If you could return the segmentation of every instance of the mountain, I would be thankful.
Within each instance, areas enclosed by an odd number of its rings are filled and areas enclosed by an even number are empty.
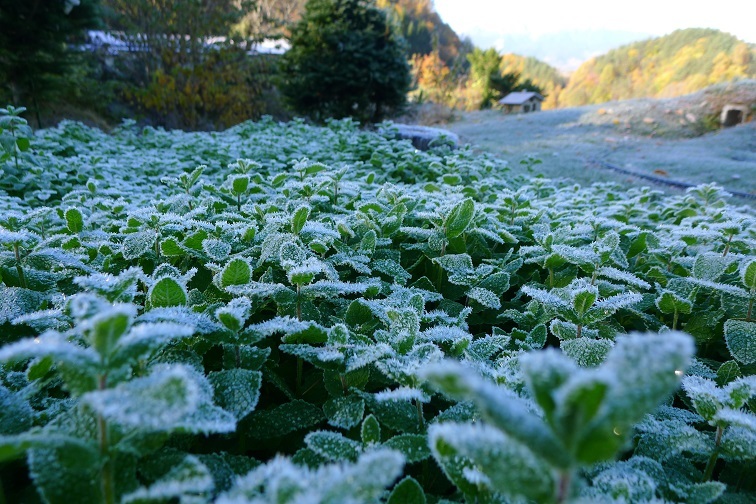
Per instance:
[[[559,107],[566,107],[633,98],[650,97],[660,98],[678,96],[694,92],[716,83],[729,81],[739,78],[756,78],[756,45],[746,43],[729,34],[713,29],[692,28],[676,31],[668,35],[622,46],[585,62],[572,74],[566,87],[559,97]]]
[[[500,52],[520,54],[531,56],[543,61],[563,72],[571,72],[575,70],[584,62],[590,58],[603,54],[612,49],[630,43],[650,38],[651,34],[644,32],[633,32],[609,30],[564,30],[558,32],[537,34],[521,33],[477,33],[474,38],[476,45],[483,47],[496,47]]]
[[[551,109],[556,108],[559,102],[559,97],[567,83],[567,78],[560,73],[556,68],[534,57],[527,57],[511,53],[503,55],[500,68],[503,74],[510,73],[519,73],[521,80],[529,80],[541,88],[546,95],[546,99],[543,104],[543,109]]]

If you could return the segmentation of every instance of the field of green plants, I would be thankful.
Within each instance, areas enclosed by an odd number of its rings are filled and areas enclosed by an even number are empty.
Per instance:
[[[755,502],[756,468],[756,217],[751,207],[737,207],[717,186],[700,186],[676,197],[646,188],[626,190],[606,183],[583,187],[519,175],[502,161],[439,143],[426,153],[394,139],[390,124],[371,134],[347,119],[316,128],[299,121],[245,123],[221,133],[168,132],[125,123],[110,135],[71,121],[33,134],[11,108],[0,116],[0,502],[99,503],[344,503]]]

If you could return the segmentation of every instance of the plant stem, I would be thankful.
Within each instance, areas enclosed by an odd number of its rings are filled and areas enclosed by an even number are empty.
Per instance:
[[[675,309],[673,319],[672,330],[676,330],[679,316],[679,313],[676,307]]]
[[[419,399],[415,399],[416,409],[417,410],[418,422],[419,429],[422,430],[424,427],[425,422],[424,421],[423,409],[423,405],[421,401]]]
[[[302,320],[302,314],[300,296],[300,291],[301,287],[298,283],[296,287],[297,295],[297,299],[296,310],[297,320],[300,321]]]
[[[558,503],[562,503],[567,501],[569,497],[569,492],[571,484],[572,476],[572,471],[565,471],[560,474],[557,491],[556,502]]]
[[[703,477],[702,482],[708,482],[711,478],[718,458],[721,441],[721,439],[723,432],[723,428],[719,425],[716,432],[715,445],[714,450],[711,455],[706,466]]]
[[[23,269],[20,263],[20,252],[18,243],[14,243],[14,251],[16,262],[16,267],[19,278],[19,283],[22,288],[27,288],[27,285]]]
[[[723,257],[726,257],[729,251],[732,240],[734,236],[735,235],[731,234],[726,244],[725,251],[724,249]]]
[[[554,287],[554,271],[552,267],[548,268],[549,274],[549,287],[552,288]]]
[[[582,337],[582,328],[583,328],[582,324],[578,324],[577,326],[577,330],[576,337],[578,338]]]
[[[109,446],[108,427],[107,422],[102,415],[97,415],[99,449],[101,458],[104,462],[101,471],[101,490],[105,504],[115,504],[116,500],[115,495],[115,489],[114,474],[112,460],[109,453]],[[99,378],[98,389],[104,391],[107,387],[107,375],[101,375]]]
[[[348,389],[348,385],[344,375],[343,374],[339,374],[339,377],[344,395],[346,395]]]

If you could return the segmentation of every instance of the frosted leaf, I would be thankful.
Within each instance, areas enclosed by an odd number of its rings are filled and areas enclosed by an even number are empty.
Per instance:
[[[629,272],[620,270],[613,267],[602,266],[597,271],[597,275],[600,277],[618,281],[642,289],[650,289],[651,285],[647,282],[641,279]]]
[[[614,312],[620,309],[627,308],[636,304],[640,303],[643,299],[642,295],[635,293],[623,293],[617,295],[611,296],[602,300],[597,301],[594,306],[595,310],[600,310]]]
[[[123,334],[129,329],[137,312],[136,306],[130,304],[121,303],[110,306],[104,307],[98,311],[95,315],[81,322],[79,327],[87,338],[90,344],[103,358],[108,358],[111,354]]]
[[[374,344],[356,347],[351,354],[346,359],[346,370],[347,372],[356,370],[364,367],[372,363],[384,358],[395,354],[394,350],[388,345],[383,343]]]
[[[473,370],[451,360],[445,360],[441,362],[426,365],[418,375],[454,399],[472,400],[484,418],[499,429],[527,445],[532,450],[553,463],[560,465],[565,463],[563,453],[553,448],[558,442],[551,432],[536,414],[532,412],[528,403],[509,390],[486,381]],[[574,366],[569,359],[562,357],[570,366]],[[537,352],[530,355],[536,355],[547,352]]]
[[[401,285],[405,285],[407,281],[411,279],[412,275],[405,270],[398,262],[392,260],[382,259],[377,259],[370,264],[373,270],[383,273],[394,279],[395,282]]]
[[[49,330],[55,330],[62,331],[70,328],[71,322],[70,317],[64,314],[61,309],[50,309],[37,311],[16,317],[10,321],[14,325],[28,325],[33,328],[39,333]]]
[[[604,339],[592,339],[584,337],[567,340],[561,342],[560,347],[565,354],[574,360],[580,367],[593,367],[597,366],[603,362],[606,356],[613,346],[612,341]]]
[[[756,395],[756,375],[751,375],[739,378],[727,384],[724,388],[724,392],[729,399],[729,403],[733,408],[738,409],[744,406],[744,404]]]
[[[340,428],[349,429],[359,424],[362,420],[365,409],[365,403],[363,399],[357,396],[351,395],[344,397],[337,397],[329,399],[323,406],[323,410],[327,418],[330,425]]]
[[[209,373],[208,378],[214,389],[215,402],[226,410],[234,414],[237,420],[241,420],[255,409],[259,398],[262,381],[262,373],[243,369],[232,369]]]
[[[722,408],[723,403],[726,399],[723,391],[717,387],[714,381],[696,376],[686,376],[682,381],[682,387],[691,399],[698,414],[702,416],[707,422],[713,422],[715,416],[718,410]]]
[[[311,257],[295,263],[290,261],[284,262],[282,261],[282,266],[287,269],[287,275],[289,282],[293,285],[306,285],[311,283],[316,276],[325,270],[325,264],[317,258]]]
[[[407,476],[394,487],[385,504],[425,504],[427,503],[424,491],[419,482],[410,476]]]
[[[221,240],[212,238],[209,238],[202,241],[202,248],[206,255],[215,261],[221,261],[227,257],[231,251],[231,245]]]
[[[184,366],[177,366],[158,368],[147,377],[134,379],[111,389],[91,392],[82,397],[82,401],[88,404],[99,414],[121,425],[139,427],[148,430],[168,430],[198,407],[198,403],[202,400],[200,386],[195,382],[196,375]]]
[[[314,297],[320,297],[333,298],[339,296],[345,296],[353,294],[364,294],[368,289],[380,286],[376,283],[361,282],[357,283],[332,281],[328,280],[321,280],[301,288],[301,292]]]
[[[689,277],[687,277],[683,280],[691,284],[722,292],[742,298],[748,299],[749,295],[747,291],[740,287],[728,284]]]
[[[215,313],[216,317],[225,327],[234,332],[240,331],[243,327],[246,320],[249,315],[252,306],[250,301],[244,297],[237,297],[232,300],[224,307],[218,308]]]
[[[31,248],[39,241],[39,237],[35,234],[27,231],[10,231],[4,228],[0,227],[0,245],[18,245],[24,248]]]
[[[756,435],[756,415],[750,412],[728,408],[723,408],[714,415],[714,422],[718,425],[726,425],[742,427],[751,431]]]
[[[498,296],[493,292],[487,289],[479,287],[474,287],[467,291],[466,295],[471,299],[476,301],[485,307],[493,309],[499,309],[501,306],[501,302]]]
[[[705,253],[697,255],[692,271],[693,275],[699,279],[711,281],[716,281],[725,271],[734,260],[732,256],[723,256],[717,253]]]
[[[187,455],[179,464],[175,466],[166,474],[148,487],[142,487],[123,496],[121,502],[125,504],[172,501],[181,504],[198,504],[205,503],[212,493],[215,486],[212,474],[208,468],[195,456]]]
[[[595,496],[606,499],[613,499],[617,502],[647,502],[652,500],[656,497],[657,483],[653,476],[633,466],[631,462],[620,461],[610,465],[608,469],[602,471],[592,479],[593,486],[598,492]]]
[[[305,251],[300,246],[293,242],[288,241],[281,244],[279,251],[279,260],[282,267],[288,270],[289,269],[301,265],[307,258]]]
[[[113,352],[118,358],[134,362],[146,358],[169,342],[177,339],[188,338],[194,334],[194,327],[190,325],[167,322],[159,322],[155,323],[143,323],[132,326],[128,333],[118,340]]]
[[[150,230],[146,230],[125,235],[121,248],[121,252],[125,260],[134,260],[144,255],[153,248],[155,242],[158,236],[155,231]]]
[[[87,276],[79,276],[74,278],[74,283],[83,289],[88,290],[92,290],[105,297],[111,302],[122,301],[132,301],[136,295],[137,281],[145,278],[144,274],[140,268],[136,267],[130,267],[116,276],[110,274],[94,273]]]
[[[229,287],[234,286],[242,286],[249,283],[252,275],[252,269],[248,262],[241,258],[234,258],[226,264],[220,275],[220,285],[228,290]]]
[[[747,365],[756,362],[756,322],[737,320],[732,319],[725,322],[724,327],[724,336],[728,349],[733,357],[742,363]]]
[[[400,434],[389,439],[383,445],[384,447],[399,451],[404,456],[407,463],[410,464],[419,462],[431,456],[426,435],[410,434]]]
[[[393,483],[400,474],[403,466],[403,458],[398,452],[381,449],[360,455],[356,463],[324,465],[316,469],[309,469],[295,465],[287,459],[278,457],[238,479],[234,487],[217,499],[216,504],[288,504],[328,503],[333,504],[377,504],[383,494],[386,487]]]
[[[202,334],[222,333],[226,328],[205,314],[198,313],[189,308],[184,306],[179,307],[159,308],[154,308],[138,317],[136,321],[147,322],[172,322],[181,325],[193,327],[195,332]]]
[[[432,454],[442,466],[444,458],[459,456],[471,460],[476,468],[488,478],[493,489],[513,498],[524,497],[539,502],[548,502],[552,497],[556,482],[555,471],[525,446],[489,425],[469,424],[456,424],[450,422],[430,425],[428,435]]]
[[[440,345],[450,345],[452,353],[457,354],[469,346],[472,341],[472,335],[468,332],[458,327],[441,325],[436,325],[422,332],[421,337],[427,341],[434,342]]]
[[[462,276],[470,274],[474,272],[472,260],[469,254],[447,254],[440,257],[434,258],[433,262],[441,266],[444,270],[453,275]]]
[[[349,460],[353,461],[357,459],[362,450],[362,445],[358,442],[345,437],[339,433],[326,431],[315,431],[305,435],[305,442],[308,448],[309,448],[328,460],[335,461]]]
[[[379,402],[388,401],[416,401],[426,403],[430,401],[430,396],[420,389],[409,387],[400,387],[392,390],[388,389],[374,394],[375,400]]]
[[[548,291],[541,289],[527,286],[523,286],[520,291],[548,307],[556,309],[568,309],[572,307],[567,301],[556,295]]]
[[[318,367],[326,369],[338,369],[340,363],[344,362],[344,354],[340,350],[328,347],[314,347],[309,345],[295,344],[283,344],[278,348],[282,351],[296,356]]]
[[[756,288],[756,260],[752,260],[744,262],[741,268],[741,280],[744,286],[749,290],[753,292]]]
[[[721,445],[723,453],[727,459],[733,460],[753,461],[756,457],[756,431],[753,427],[749,428],[741,427],[728,427],[724,432],[721,441]]]
[[[0,362],[16,362],[32,358],[50,356],[56,360],[62,361],[75,367],[92,370],[98,368],[100,357],[93,348],[85,348],[68,341],[64,335],[55,331],[48,331],[37,337],[24,339],[20,341],[4,345],[0,350]]]
[[[43,303],[48,298],[43,294],[32,290],[15,287],[8,287],[2,286],[0,289],[0,324],[3,324],[21,316],[35,312],[41,308]]]
[[[618,337],[615,347],[610,351],[605,361],[605,368],[615,370],[617,383],[613,384],[612,407],[616,409],[618,415],[625,415],[628,421],[638,420],[675,390],[680,382],[680,377],[676,371],[685,370],[688,366],[694,353],[694,345],[691,337],[681,332],[669,332],[662,334],[640,334]]]
[[[164,276],[156,281],[150,288],[148,292],[148,296],[151,306],[159,308],[182,306],[187,304],[187,294],[185,286],[177,280],[169,276]]]
[[[322,222],[314,221],[307,221],[301,229],[300,234],[307,236],[307,235],[320,237],[321,239],[325,237],[335,240],[341,238],[341,235],[331,227]]]

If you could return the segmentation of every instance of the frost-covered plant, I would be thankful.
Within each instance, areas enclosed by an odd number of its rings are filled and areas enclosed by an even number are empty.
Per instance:
[[[621,338],[600,367],[581,370],[568,358],[554,350],[528,354],[519,358],[530,397],[522,397],[486,381],[460,366],[445,363],[427,368],[424,375],[443,392],[461,400],[473,401],[486,422],[482,424],[441,423],[430,428],[429,441],[434,456],[451,480],[470,498],[494,499],[497,493],[512,498],[525,498],[541,502],[564,502],[571,496],[576,469],[612,459],[627,444],[633,425],[674,391],[693,354],[692,339],[682,333],[667,333],[663,335],[635,335]]]
[[[756,223],[752,209],[727,204],[720,189],[704,187],[681,196],[606,184],[583,187],[519,174],[500,159],[440,146],[424,152],[393,138],[388,125],[380,134],[360,130],[353,121],[329,121],[325,128],[267,118],[211,134],[139,128],[129,120],[110,134],[69,121],[34,134],[34,151],[18,153],[24,187],[0,194],[0,434],[1,477],[8,502],[29,500],[35,491],[51,503],[88,491],[80,500],[208,502],[221,498],[252,501],[272,498],[275,488],[299,492],[299,486],[275,477],[293,475],[319,489],[317,498],[300,493],[291,499],[405,502],[462,502],[467,494],[504,500],[488,487],[520,491],[504,482],[512,464],[493,457],[499,472],[491,477],[474,465],[440,466],[432,461],[427,432],[474,428],[468,437],[487,445],[513,440],[512,427],[499,429],[483,403],[435,393],[422,370],[439,362],[463,361],[470,390],[496,392],[492,403],[527,412],[519,427],[549,434],[555,446],[545,456],[518,437],[512,452],[543,469],[528,487],[553,499],[568,467],[574,475],[570,498],[606,502],[748,500],[756,491],[747,477],[754,469],[745,422],[753,416],[753,399],[731,404],[727,390],[753,376]],[[723,412],[710,423],[687,391],[655,410],[637,398],[660,397],[662,381],[650,380],[658,360],[680,338],[670,327],[693,335],[698,355],[689,368],[690,377],[711,380]],[[645,338],[643,362],[621,379],[616,355],[626,352],[624,332],[662,332]],[[602,430],[617,405],[618,383],[637,408],[613,424],[621,435]],[[337,497],[316,483],[359,473],[376,479],[344,482]],[[540,387],[550,368],[565,370],[564,381]],[[372,461],[405,461],[378,478]],[[7,173],[15,161],[9,157],[0,166]],[[710,481],[701,481],[713,456]],[[275,485],[257,485],[268,474]],[[602,440],[595,452],[585,443]],[[219,421],[208,426],[205,414]]]

